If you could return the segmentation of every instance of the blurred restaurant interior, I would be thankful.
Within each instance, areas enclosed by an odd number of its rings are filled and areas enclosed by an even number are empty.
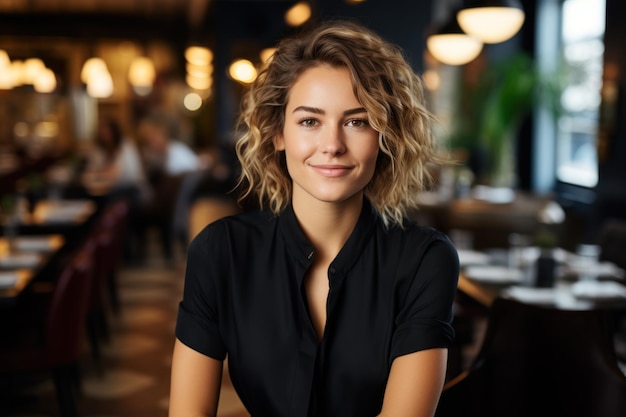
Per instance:
[[[626,83],[626,4],[619,0],[423,1],[373,0],[1,0],[0,5],[0,351],[0,416],[167,416],[167,398],[174,323],[184,275],[186,245],[209,221],[253,207],[236,201],[237,159],[234,150],[240,99],[272,53],[278,39],[329,19],[357,20],[399,46],[424,82],[428,104],[438,121],[435,131],[442,152],[455,163],[433,172],[436,182],[420,196],[421,206],[410,217],[447,233],[459,250],[461,269],[455,311],[456,341],[450,350],[447,382],[437,415],[516,415],[626,416],[626,107],[623,93]],[[225,374],[218,417],[247,416]],[[490,12],[505,11],[511,15],[480,15],[477,27],[470,20],[487,5]]]

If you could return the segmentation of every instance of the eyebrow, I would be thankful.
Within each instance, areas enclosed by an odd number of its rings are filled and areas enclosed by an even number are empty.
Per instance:
[[[300,111],[308,112],[316,114],[324,115],[325,111],[321,108],[306,106],[297,106],[293,111],[293,113]],[[343,115],[346,116],[363,113],[367,113],[367,110],[363,107],[349,109],[343,112]]]

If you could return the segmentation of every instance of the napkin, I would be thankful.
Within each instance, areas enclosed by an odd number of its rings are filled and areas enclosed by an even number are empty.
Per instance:
[[[17,253],[15,254],[10,254],[0,257],[0,265],[6,268],[32,268],[36,266],[39,262],[41,258],[39,254],[33,253]]]
[[[51,210],[46,212],[42,216],[42,222],[75,222],[81,213],[77,213],[72,211],[58,210]]]
[[[470,265],[465,268],[464,274],[466,277],[476,281],[487,283],[500,284],[505,284],[518,283],[522,281],[524,277],[524,273],[521,269],[504,267],[505,266],[487,265]]]
[[[458,249],[457,251],[459,258],[459,262],[461,266],[471,265],[475,265],[488,264],[490,261],[490,257],[488,254],[481,252],[472,250]]]
[[[18,277],[18,276],[17,272],[13,271],[9,271],[7,272],[0,272],[0,288],[12,288],[16,284]]]
[[[616,282],[612,281],[582,280],[572,284],[572,292],[575,297],[580,298],[599,300],[626,299],[626,286]]]
[[[44,222],[77,222],[81,217],[90,213],[95,208],[92,202],[88,200],[61,200],[57,201],[51,202],[43,206],[38,210],[36,210],[39,218]]]
[[[51,242],[52,244],[50,237],[46,236],[47,237],[20,237],[14,240],[13,244],[16,249],[20,251],[46,251],[52,249]]]
[[[614,264],[610,262],[576,262],[565,265],[564,273],[579,276],[590,276],[624,278],[625,275],[625,271]]]
[[[505,290],[504,295],[522,302],[533,304],[552,304],[556,302],[556,292],[554,288],[539,288],[533,287],[514,286]]]

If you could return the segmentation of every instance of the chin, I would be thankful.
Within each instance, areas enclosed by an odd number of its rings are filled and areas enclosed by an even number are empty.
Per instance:
[[[320,201],[327,203],[344,203],[353,199],[357,197],[357,195],[361,198],[362,194],[358,192],[352,193],[330,193],[326,192],[328,193],[323,193],[313,194],[313,197]]]

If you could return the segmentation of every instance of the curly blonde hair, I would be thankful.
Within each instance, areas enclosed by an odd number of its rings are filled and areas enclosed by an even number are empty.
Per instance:
[[[235,147],[241,166],[239,185],[243,187],[241,200],[255,194],[261,206],[268,205],[275,214],[281,211],[291,202],[292,184],[286,165],[284,152],[275,149],[273,138],[282,133],[290,89],[305,70],[322,65],[347,68],[350,72],[355,96],[367,111],[370,124],[379,134],[380,151],[374,176],[363,191],[386,225],[395,224],[401,226],[409,209],[417,208],[419,192],[426,188],[431,180],[428,164],[442,164],[431,130],[433,118],[430,112],[426,109],[422,81],[413,71],[398,47],[385,41],[372,31],[354,22],[335,21],[324,23],[311,31],[281,40],[272,58],[253,83],[243,99],[239,125],[244,132]]]

